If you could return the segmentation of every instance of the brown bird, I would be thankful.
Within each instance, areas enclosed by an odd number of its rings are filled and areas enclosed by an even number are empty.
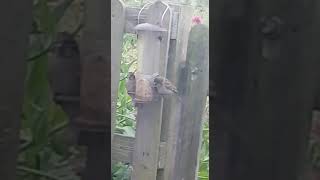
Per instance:
[[[160,76],[161,75],[155,75],[154,81],[154,85],[156,89],[160,96],[161,95],[165,96],[167,95],[171,95],[178,94],[178,90],[177,89],[169,80],[165,78]]]
[[[134,72],[129,72],[127,82],[126,80],[126,84],[127,94],[131,97],[133,105],[135,106],[135,102],[134,101],[135,97],[136,85],[136,80]]]

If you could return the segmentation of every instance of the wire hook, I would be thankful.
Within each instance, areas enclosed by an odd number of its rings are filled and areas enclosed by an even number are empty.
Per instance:
[[[140,10],[138,14],[138,20],[137,24],[140,24],[140,17],[141,13],[143,10],[144,9],[148,6],[149,6],[153,3],[149,2],[145,4]]]
[[[166,4],[166,8],[162,15],[160,25],[161,28],[162,26],[163,20],[165,15],[169,9],[170,8],[169,4],[165,3],[167,2],[161,1],[165,6]],[[153,3],[149,2],[145,4],[140,10],[138,14],[138,20],[137,24],[140,24],[140,16],[143,10],[152,4]]]
[[[166,13],[169,9],[170,8],[169,4],[166,3],[162,1],[163,4],[167,6],[165,7],[167,7],[163,13],[161,18],[160,27],[162,27],[163,20]]]

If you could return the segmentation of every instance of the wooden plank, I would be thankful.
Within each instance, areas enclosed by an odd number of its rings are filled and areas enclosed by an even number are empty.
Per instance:
[[[2,1],[0,9],[0,18],[2,27],[0,30],[0,43],[1,47],[0,60],[0,82],[1,86],[0,95],[0,115],[1,119],[0,124],[0,158],[1,162],[0,169],[0,173],[1,179],[16,180],[17,178],[16,169],[19,144],[19,129],[21,126],[21,114],[23,105],[24,93],[24,86],[26,75],[27,66],[26,61],[27,57],[26,56],[28,48],[28,35],[31,30],[32,14],[32,1],[30,0],[24,1],[15,0],[11,1]]]
[[[176,143],[176,151],[178,152],[175,157],[175,164],[172,179],[197,179],[198,155],[201,145],[201,141],[203,118],[203,112],[205,107],[207,95],[209,80],[209,29],[204,25],[196,25],[191,30],[188,45],[187,58],[185,74],[180,76],[179,83],[179,89],[181,92],[182,103],[181,110],[176,111],[181,114],[181,118],[178,131],[178,140]]]
[[[109,34],[111,34],[109,26],[106,22],[110,22],[110,13],[107,17],[105,13],[107,9],[107,6],[103,0],[86,1],[85,2],[85,15],[84,13],[85,24],[81,41],[81,83],[80,107],[81,115],[76,122],[79,128],[85,131],[94,131],[111,132],[111,90],[110,86],[111,80],[111,67],[110,38]]]
[[[223,0],[219,0],[215,2],[215,6],[213,10],[214,16],[210,19],[215,22],[215,26],[213,34],[216,36],[215,43],[213,47],[214,57],[210,64],[211,73],[213,74],[213,82],[216,92],[216,96],[214,100],[215,106],[214,111],[215,126],[213,130],[213,140],[209,140],[215,142],[214,147],[210,142],[210,148],[214,150],[215,156],[210,156],[210,167],[215,167],[211,176],[211,178],[216,179],[231,180],[229,177],[231,172],[228,167],[231,167],[231,163],[229,159],[232,155],[231,148],[238,148],[236,143],[233,147],[231,147],[231,130],[227,131],[224,122],[232,122],[232,112],[231,107],[235,106],[234,99],[240,93],[234,93],[241,89],[240,85],[235,83],[239,80],[239,76],[244,65],[239,67],[239,69],[236,68],[236,56],[240,56],[240,51],[244,51],[242,46],[239,45],[240,41],[240,37],[245,30],[239,31],[240,27],[232,27],[231,22],[235,19],[239,21],[236,13],[239,12],[239,4],[228,4]],[[232,69],[237,71],[231,74]],[[226,25],[230,23],[230,27]],[[239,51],[236,50],[240,47]],[[232,88],[237,88],[233,90]]]
[[[181,65],[185,63],[186,59],[187,50],[189,34],[191,28],[192,8],[189,6],[172,6],[173,8],[174,15],[177,14],[176,19],[178,23],[176,27],[177,34],[175,38],[170,39],[170,48],[167,69],[167,78],[177,86],[178,86],[178,81],[181,68]],[[161,137],[161,141],[167,142],[167,149],[166,160],[164,169],[158,170],[158,175],[157,179],[161,180],[162,179],[171,180],[174,171],[175,161],[175,157],[178,152],[176,150],[176,145],[178,141],[178,132],[180,119],[178,114],[175,113],[177,109],[181,108],[181,102],[176,100],[178,98],[168,98],[164,100],[163,116],[162,121]]]
[[[128,7],[126,8],[125,17],[126,15],[125,20],[126,20],[125,25],[125,32],[128,33],[136,33],[134,29],[134,28],[138,23],[138,15],[141,8],[137,7]],[[146,9],[144,9],[141,13],[139,17],[139,22],[141,23],[145,23],[146,19]]]
[[[134,145],[135,139],[134,137],[125,136],[120,134],[114,134],[114,138],[112,146],[112,161],[115,162],[132,163],[132,154],[134,149]]]
[[[135,138],[133,137],[126,136],[119,134],[115,133],[117,134],[114,134],[114,141],[112,145],[112,162],[115,163],[120,162],[132,164],[132,157],[134,150],[134,146]],[[166,158],[166,144],[165,142],[161,142],[159,146],[158,166],[159,169],[164,167]]]
[[[218,61],[217,65],[217,75],[213,138],[215,156],[211,160],[213,168],[213,179],[237,180],[281,180],[286,179],[294,180],[303,179],[307,140],[319,75],[319,71],[315,70],[320,67],[319,56],[317,48],[320,37],[317,33],[320,27],[320,22],[307,20],[320,16],[318,10],[320,4],[312,0],[301,1],[295,0],[289,2],[284,0],[267,0],[251,2],[241,1],[235,4],[222,0],[217,0],[213,10],[213,19],[215,23],[214,34],[215,40],[213,58]],[[278,15],[284,24],[280,37],[273,40],[263,37],[258,22],[261,15]],[[230,159],[223,158],[225,152]],[[266,50],[267,54],[261,54],[262,50]],[[223,144],[229,144],[225,150]]]
[[[182,16],[187,14],[183,14],[183,15],[176,11],[174,11],[172,15],[172,20],[171,31],[170,38],[172,39],[176,39],[177,37],[178,31],[178,27],[179,25],[182,26],[180,25],[182,24],[178,24],[182,22],[178,20],[180,19],[178,18],[184,19],[187,17]],[[179,9],[177,7],[177,5],[175,9]],[[190,23],[185,23],[188,24]],[[182,17],[179,17],[180,16]]]
[[[162,169],[164,168],[166,164],[166,161],[167,157],[166,159],[167,153],[166,145],[167,146],[166,142],[160,142],[159,150],[158,165],[158,169]]]
[[[112,107],[111,114],[112,121],[111,132],[112,136],[111,138],[111,142],[113,142],[113,134],[115,126],[116,118],[116,107],[118,91],[118,86],[120,78],[120,66],[122,47],[124,29],[125,15],[125,10],[123,2],[120,0],[112,0],[111,3],[111,35],[112,33],[111,40],[111,93],[111,109]]]
[[[162,115],[162,100],[160,101],[155,101],[138,107],[137,119],[136,138],[133,160],[133,167],[132,180],[150,179],[155,179],[157,174],[161,127]],[[138,71],[144,74],[150,75],[154,73],[158,73],[163,76],[165,75],[168,55],[169,38],[171,22],[171,9],[165,13],[163,20],[162,27],[169,30],[161,35],[162,39],[160,41],[159,35],[155,35],[150,32],[141,32],[138,36]],[[157,1],[149,7],[149,9],[145,12],[148,14],[146,22],[160,25],[161,23],[162,16],[167,6],[161,2]]]
[[[111,23],[110,14],[105,12],[111,12],[110,3],[104,0],[85,0],[84,27],[81,42],[80,55],[81,53],[81,76],[80,99],[80,116],[77,120],[77,124],[80,129],[80,142],[88,146],[86,165],[86,169],[81,180],[104,179],[109,179],[111,175],[111,163],[108,162],[111,153],[111,149],[106,147],[111,143],[111,99],[111,54],[110,49],[111,36],[110,38],[111,31],[110,27]]]

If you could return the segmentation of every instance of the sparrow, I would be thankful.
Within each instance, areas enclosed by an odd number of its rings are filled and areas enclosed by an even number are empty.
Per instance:
[[[127,82],[126,80],[126,84],[127,94],[131,97],[134,107],[135,105],[135,101],[134,103],[135,96],[136,84],[136,80],[134,72],[129,72]]]
[[[167,79],[163,77],[159,76],[161,75],[156,75],[154,78],[154,86],[156,89],[159,95],[165,96],[168,95],[173,95],[178,94],[177,88]]]

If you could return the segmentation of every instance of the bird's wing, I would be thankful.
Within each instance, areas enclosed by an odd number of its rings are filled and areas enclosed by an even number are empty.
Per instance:
[[[177,93],[177,89],[169,80],[165,79],[163,80],[165,80],[164,83],[165,87],[166,87],[176,93]]]

